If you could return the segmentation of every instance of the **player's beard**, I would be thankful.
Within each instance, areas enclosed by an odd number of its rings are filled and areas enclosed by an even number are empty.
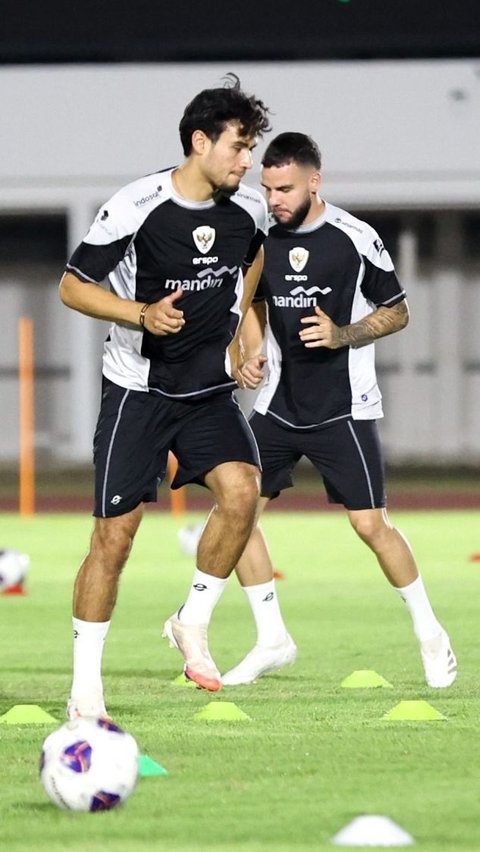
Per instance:
[[[280,221],[276,218],[275,213],[272,214],[277,224],[281,229],[290,230],[295,230],[300,227],[310,211],[312,202],[310,195],[308,195],[303,203],[294,210],[289,220],[285,221]]]

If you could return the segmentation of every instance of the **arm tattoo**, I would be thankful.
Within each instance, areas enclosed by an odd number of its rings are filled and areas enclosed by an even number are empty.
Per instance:
[[[341,347],[346,345],[356,348],[364,346],[371,343],[375,340],[403,329],[408,324],[409,318],[408,304],[404,300],[391,307],[381,306],[374,312],[355,323],[339,328],[339,340]]]

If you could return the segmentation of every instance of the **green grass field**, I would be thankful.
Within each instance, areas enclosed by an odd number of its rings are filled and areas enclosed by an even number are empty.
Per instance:
[[[107,706],[115,721],[136,736],[141,751],[168,769],[168,777],[141,779],[134,794],[120,810],[99,814],[71,814],[56,809],[47,799],[36,774],[41,743],[52,727],[0,725],[2,793],[0,800],[0,848],[7,850],[73,850],[133,852],[144,850],[219,850],[283,852],[332,848],[328,839],[360,813],[388,815],[414,836],[419,851],[480,850],[480,812],[478,620],[480,565],[468,558],[480,549],[480,527],[476,512],[399,513],[391,516],[413,545],[437,614],[451,633],[461,672],[451,690],[432,691],[425,686],[419,655],[406,608],[383,579],[372,555],[356,538],[343,514],[270,514],[263,521],[277,568],[286,574],[278,586],[285,617],[299,648],[298,664],[246,687],[224,688],[217,696],[171,684],[181,670],[181,657],[160,638],[163,621],[185,597],[194,562],[181,554],[175,537],[179,522],[164,514],[147,513],[122,581],[119,601],[105,650],[104,675]],[[16,704],[38,704],[62,722],[70,683],[71,651],[70,601],[73,578],[86,549],[92,522],[86,515],[40,515],[30,521],[0,514],[0,545],[29,552],[32,564],[25,597],[0,597],[0,715]],[[215,611],[210,632],[210,648],[222,672],[238,661],[254,642],[254,631],[249,609],[234,578]],[[381,717],[401,700],[427,700],[448,719],[440,722],[385,722]],[[212,700],[234,701],[252,720],[240,722],[195,721],[194,713]],[[395,689],[342,689],[339,684],[352,670],[373,669],[391,682]]]

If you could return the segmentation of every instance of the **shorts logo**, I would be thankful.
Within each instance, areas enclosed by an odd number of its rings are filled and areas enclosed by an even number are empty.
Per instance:
[[[199,226],[193,230],[192,235],[197,248],[204,256],[211,248],[215,240],[216,233],[215,229],[207,225],[205,226]]]
[[[309,258],[309,251],[302,247],[295,247],[289,251],[289,260],[290,264],[294,270],[298,273],[302,271],[306,265]]]
[[[120,495],[116,495],[111,499],[110,503],[113,505],[118,505],[120,502],[122,498]]]

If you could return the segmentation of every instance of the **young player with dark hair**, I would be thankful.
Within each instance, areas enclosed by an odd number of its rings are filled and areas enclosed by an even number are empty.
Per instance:
[[[269,130],[268,110],[261,101],[243,91],[233,74],[224,87],[202,90],[189,104],[180,123],[180,135],[186,157],[182,165],[145,176],[122,188],[101,208],[86,237],[70,259],[60,285],[60,298],[71,309],[113,323],[104,345],[102,402],[94,442],[95,480],[95,522],[90,549],[76,577],[73,605],[74,669],[68,716],[100,716],[106,713],[101,672],[103,646],[116,600],[120,575],[128,557],[147,502],[155,501],[158,482],[164,478],[169,450],[173,450],[179,464],[172,488],[196,481],[210,489],[216,502],[199,544],[197,566],[185,605],[165,623],[165,632],[184,657],[186,675],[202,687],[214,691],[220,687],[220,675],[208,651],[207,626],[214,607],[246,543],[253,524],[259,485],[259,459],[252,432],[231,393],[234,389],[239,329],[257,284],[263,262],[263,244],[267,230],[267,210],[262,194],[240,183],[252,164],[252,151],[258,137]],[[108,278],[109,289],[97,286]]]

